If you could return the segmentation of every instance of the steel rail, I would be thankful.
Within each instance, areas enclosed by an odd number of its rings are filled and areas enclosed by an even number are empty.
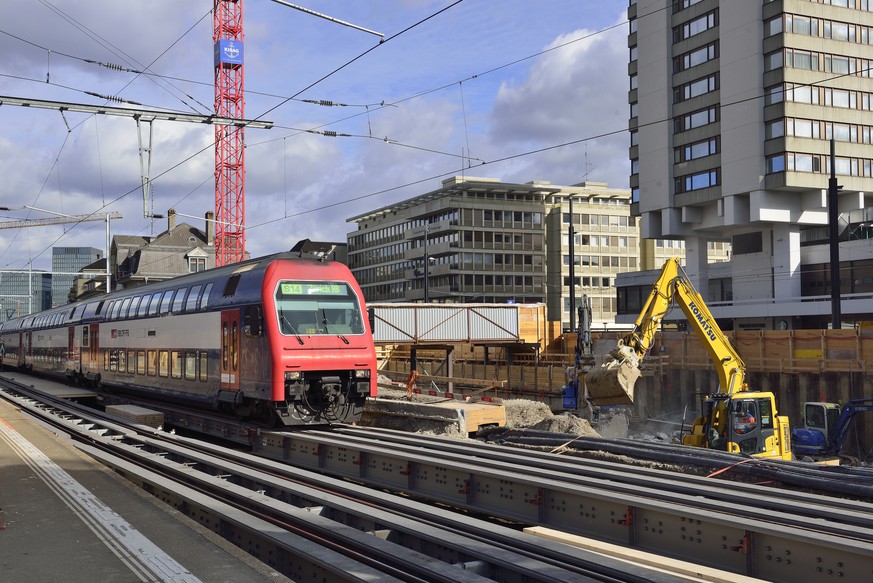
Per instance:
[[[653,487],[684,496],[689,505],[704,499],[716,502],[737,503],[767,511],[779,511],[806,518],[819,518],[825,516],[831,521],[847,526],[873,530],[873,508],[868,502],[758,484],[717,479],[710,471],[707,476],[603,460],[585,456],[559,455],[536,449],[509,447],[494,448],[493,444],[434,437],[425,439],[411,434],[384,429],[341,426],[330,431],[366,444],[375,440],[415,451],[425,450],[469,457],[476,456],[482,459],[482,463],[503,468],[505,464],[523,464],[531,475],[574,481],[576,477],[608,477],[609,481],[635,487]],[[721,468],[734,471],[750,460],[732,455],[721,462]],[[786,470],[783,462],[763,462],[782,471]],[[680,446],[683,451],[688,450],[688,446]]]
[[[748,575],[789,582],[813,572],[865,577],[873,570],[873,538],[869,528],[829,521],[825,516],[797,518],[787,504],[782,511],[742,504],[737,498],[695,501],[695,496],[661,490],[665,485],[620,484],[606,469],[597,478],[575,475],[570,479],[554,471],[538,472],[521,462],[519,449],[496,446],[455,442],[456,453],[435,452],[431,444],[446,441],[385,430],[345,429],[332,433],[262,433],[257,453],[304,467],[408,493],[412,495],[516,521],[536,524]],[[397,433],[413,443],[403,446],[389,440],[379,441],[381,434]],[[498,461],[488,461],[482,451],[501,452]],[[615,472],[627,471],[627,466],[614,464]],[[732,484],[738,493],[744,485]],[[351,432],[361,432],[356,439]]]
[[[331,521],[307,510],[284,508],[282,498],[300,497],[304,487],[265,474],[257,476],[251,466],[220,460],[153,436],[136,436],[128,429],[100,421],[95,415],[78,411],[60,420],[58,412],[17,399],[16,403],[37,415],[49,418],[73,434],[81,432],[91,444],[88,449],[105,462],[139,481],[168,501],[178,500],[186,492],[178,507],[203,522],[205,499],[229,507],[256,504],[261,515],[274,517],[275,522],[299,521],[298,533],[317,540],[342,540],[341,547],[359,547],[359,556],[381,554],[379,561],[393,559],[406,576],[397,580],[426,581],[476,581],[493,580],[456,567],[450,568],[443,562],[363,532],[358,528]],[[334,499],[331,512],[354,514],[358,526],[369,520],[368,530],[401,533],[403,538],[413,539],[414,534],[428,535],[431,545],[437,545],[452,557],[469,559],[461,562],[485,571],[498,573],[500,580],[555,581],[670,581],[676,578],[637,567],[620,566],[618,562],[599,557],[591,560],[589,573],[580,574],[578,568],[565,569],[532,558],[537,546],[562,546],[513,531],[511,536],[524,541],[521,547],[530,546],[526,555],[498,548],[484,541],[466,537],[397,515],[387,519],[385,513],[378,514],[383,523],[374,520],[374,505],[360,506],[355,513],[344,509]],[[306,507],[325,507],[325,494],[313,491],[307,496]],[[145,470],[135,470],[130,458],[147,457],[149,467]],[[240,524],[241,520],[225,507],[222,522]],[[184,486],[169,482],[166,476],[177,473],[184,477]],[[265,495],[268,490],[284,492],[278,499]],[[412,543],[412,547],[425,547],[423,536]],[[484,531],[495,531],[495,525],[483,524],[479,528]],[[410,501],[395,501],[396,508],[404,508]],[[104,451],[123,449],[123,456]],[[455,549],[448,552],[449,542],[455,538]],[[456,521],[469,522],[469,518],[456,516]],[[206,467],[212,468],[208,473],[201,470]],[[459,522],[454,529],[462,530]],[[245,488],[234,481],[246,484]],[[196,484],[193,494],[191,484]]]

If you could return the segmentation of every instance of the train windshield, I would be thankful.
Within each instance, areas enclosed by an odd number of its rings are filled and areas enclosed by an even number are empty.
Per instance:
[[[284,335],[325,335],[364,334],[364,326],[359,302],[352,290],[345,282],[280,281],[276,292],[275,301],[280,331]]]

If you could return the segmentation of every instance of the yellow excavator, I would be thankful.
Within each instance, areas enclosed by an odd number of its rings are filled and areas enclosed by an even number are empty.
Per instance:
[[[649,351],[660,323],[674,302],[678,304],[698,338],[704,345],[715,367],[719,381],[719,388],[705,399],[702,416],[694,420],[689,434],[683,436],[682,444],[766,458],[792,459],[789,419],[778,415],[773,392],[750,391],[745,381],[745,366],[743,360],[718,325],[700,295],[694,288],[680,263],[680,258],[676,257],[667,260],[631,332],[619,340],[618,345],[610,353],[611,360],[588,372],[586,380],[589,396],[593,402],[632,403],[634,386],[641,375],[640,363]]]

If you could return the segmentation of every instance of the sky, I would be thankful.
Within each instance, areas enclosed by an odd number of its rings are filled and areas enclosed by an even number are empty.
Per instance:
[[[273,122],[272,129],[245,129],[245,249],[254,257],[290,249],[300,239],[342,242],[356,227],[353,216],[438,189],[445,178],[460,175],[523,183],[538,179],[565,186],[588,180],[627,189],[629,165],[626,1],[579,0],[296,0],[291,3],[373,32],[345,26],[269,0],[244,0],[245,118]],[[211,0],[9,0],[0,27],[0,96],[209,115],[214,102]],[[146,207],[141,187],[140,142],[136,122],[131,118],[8,105],[0,104],[0,208],[0,222],[67,215],[121,213],[110,225],[112,235],[155,235],[167,229],[166,219],[148,219],[144,215],[175,209],[181,221],[204,229],[203,215],[215,207],[213,128],[209,125],[155,120],[151,125],[151,199]],[[0,229],[0,270],[51,269],[51,247],[106,247],[106,220],[66,225]],[[148,147],[149,126],[142,124],[143,145]],[[337,138],[313,132],[337,132]]]

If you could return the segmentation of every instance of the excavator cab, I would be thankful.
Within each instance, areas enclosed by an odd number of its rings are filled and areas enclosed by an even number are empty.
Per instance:
[[[791,459],[790,443],[787,420],[774,414],[775,410],[775,396],[769,392],[741,392],[733,395],[721,394],[712,395],[704,401],[704,414],[694,421],[691,433],[682,439],[683,444],[760,457]]]

